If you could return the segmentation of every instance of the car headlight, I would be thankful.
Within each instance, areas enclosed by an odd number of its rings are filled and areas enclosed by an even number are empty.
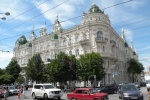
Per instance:
[[[122,94],[125,96],[128,96],[128,94],[126,93]]]

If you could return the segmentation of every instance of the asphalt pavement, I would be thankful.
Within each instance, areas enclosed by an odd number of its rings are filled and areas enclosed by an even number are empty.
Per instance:
[[[30,88],[27,92],[26,90],[26,97],[20,96],[22,97],[18,100],[33,100],[31,96],[31,90]],[[150,97],[150,94],[148,94],[146,87],[141,87],[141,89],[140,89],[144,96],[144,100],[149,100],[148,97]],[[109,94],[109,100],[120,100],[118,94]],[[17,95],[13,95],[15,96],[9,96],[8,100],[17,100]],[[62,100],[67,100],[66,94],[68,93],[64,93],[61,99]],[[34,99],[37,100],[43,100],[41,99]],[[57,100],[55,99],[49,99],[52,100]],[[2,100],[4,100],[3,98]]]

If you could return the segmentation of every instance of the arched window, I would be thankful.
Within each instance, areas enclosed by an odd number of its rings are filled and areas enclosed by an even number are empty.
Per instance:
[[[105,52],[105,46],[103,46],[103,52]]]
[[[66,40],[63,40],[63,46],[66,45]]]
[[[103,39],[103,33],[100,31],[98,31],[97,34],[97,38],[99,39]]]
[[[76,56],[79,56],[79,49],[76,49]]]
[[[72,51],[70,49],[69,54],[70,55],[72,55]]]
[[[100,46],[97,47],[97,52],[100,52]]]
[[[75,36],[75,42],[78,42],[78,36]]]

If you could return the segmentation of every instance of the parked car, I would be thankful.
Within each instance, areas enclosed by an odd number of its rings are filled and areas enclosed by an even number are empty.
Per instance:
[[[118,89],[119,88],[115,85],[106,85],[108,86],[103,86],[99,88],[97,88],[98,92],[102,92],[110,94],[115,93],[117,93]]]
[[[146,86],[146,82],[140,82],[140,86]]]
[[[134,84],[126,84],[122,85],[120,90],[119,93],[119,99],[124,100],[128,100],[132,99],[143,100],[143,96],[142,92],[138,89],[137,88]]]
[[[63,95],[63,91],[62,93],[61,89],[56,88],[51,84],[37,84],[33,86],[31,93],[31,95],[33,99],[38,98],[44,98],[46,100],[49,98],[58,98],[56,99],[60,100],[62,95]]]
[[[68,93],[67,95],[67,99],[70,100],[106,100],[110,99],[108,98],[108,94],[107,93],[103,93],[95,92],[96,91],[91,88],[76,88],[72,93]]]
[[[9,95],[17,95],[18,93],[16,88],[14,87],[16,86],[8,86]]]

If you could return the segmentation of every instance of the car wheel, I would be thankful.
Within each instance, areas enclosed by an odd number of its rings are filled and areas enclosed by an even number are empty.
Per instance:
[[[93,99],[96,100],[100,100],[97,98]]]
[[[44,94],[44,100],[48,100],[48,95],[46,94]]]
[[[122,100],[124,100],[123,95],[121,99]]]
[[[71,98],[71,100],[76,100],[76,98]]]
[[[120,99],[121,99],[120,95],[119,98]]]
[[[59,96],[58,99],[59,100],[61,100]]]
[[[35,93],[32,93],[32,98],[35,99],[36,99],[36,97]]]

